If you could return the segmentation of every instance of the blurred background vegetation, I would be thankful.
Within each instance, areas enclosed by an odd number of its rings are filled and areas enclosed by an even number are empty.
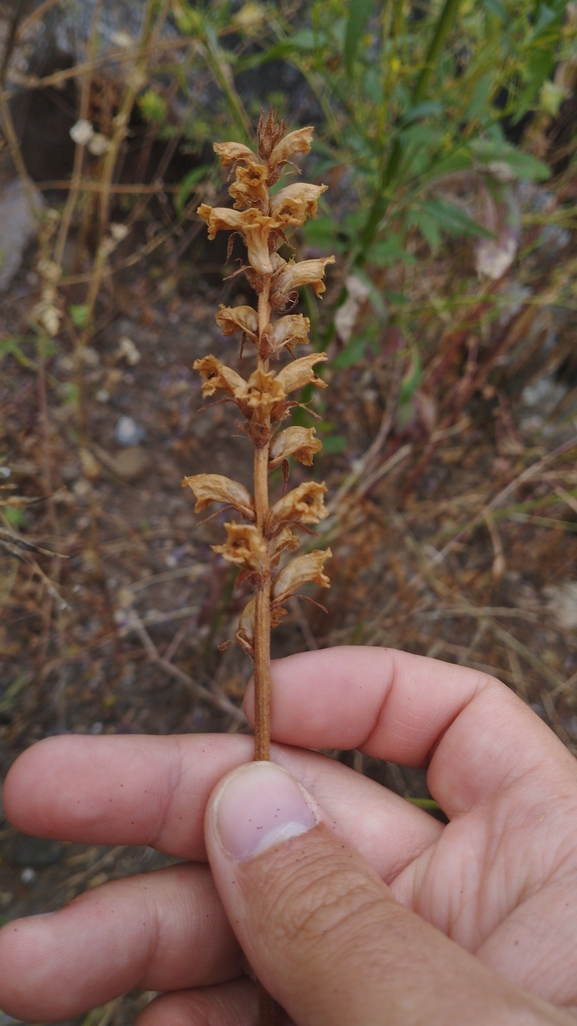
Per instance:
[[[274,638],[275,655],[341,643],[390,645],[493,672],[530,703],[574,752],[577,744],[577,473],[576,234],[577,4],[558,0],[345,0],[257,2],[162,0],[0,0],[0,741],[3,773],[20,750],[47,734],[248,730],[240,705],[251,667],[235,647],[219,653],[217,645],[233,637],[246,596],[229,568],[210,551],[223,517],[200,525],[180,484],[183,475],[215,470],[250,484],[251,454],[227,405],[203,409],[193,360],[211,351],[234,365],[239,355],[213,324],[219,303],[243,303],[247,286],[237,272],[243,249],[208,242],[196,206],[230,202],[211,143],[231,139],[251,144],[260,110],[274,107],[291,128],[315,125],[314,151],[294,171],[329,185],[318,216],[296,239],[299,257],[337,254],[322,304],[304,289],[299,308],[311,318],[313,345],[328,352],[326,392],[302,396],[301,422],[317,426],[325,446],[315,472],[329,484],[330,514],[315,542],[334,551],[327,613],[297,600]],[[0,917],[48,910],[106,879],[167,863],[150,849],[100,849],[24,839],[0,821]],[[428,796],[422,774],[350,753],[330,753],[415,801]],[[150,996],[134,993],[74,1022],[102,1026],[129,1022]]]

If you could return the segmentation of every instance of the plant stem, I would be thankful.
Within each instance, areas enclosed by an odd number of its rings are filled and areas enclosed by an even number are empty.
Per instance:
[[[270,565],[267,546],[267,555],[262,579],[255,596],[254,668],[255,698],[254,761],[268,761],[270,751],[270,596],[271,590]],[[257,528],[263,535],[269,506],[268,493],[268,470],[270,439],[270,422],[269,418],[265,444],[255,444],[254,465],[254,497]],[[259,340],[270,321],[270,278],[267,278],[259,297],[258,308]],[[257,370],[268,371],[268,358],[261,357],[260,344],[258,348]]]

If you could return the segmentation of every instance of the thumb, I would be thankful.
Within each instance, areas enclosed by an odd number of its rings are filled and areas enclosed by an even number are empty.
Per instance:
[[[466,1023],[470,1026],[507,1026],[567,1023],[564,1014],[514,987],[395,900],[382,880],[348,843],[338,836],[315,802],[290,775],[274,763],[256,762],[233,771],[219,783],[208,804],[205,829],[209,859],[222,901],[245,954],[261,982],[299,1026],[416,1026],[426,1021],[429,1026]]]

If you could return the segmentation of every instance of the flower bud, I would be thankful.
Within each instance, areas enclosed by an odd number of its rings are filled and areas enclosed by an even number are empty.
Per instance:
[[[269,468],[274,469],[290,456],[307,466],[311,466],[313,462],[313,455],[322,449],[322,443],[316,435],[315,429],[296,426],[288,428],[276,435],[271,444]]]
[[[254,520],[254,506],[252,497],[245,487],[238,482],[218,474],[200,474],[183,478],[182,485],[191,487],[196,499],[195,512],[200,512],[212,502],[221,502],[234,507],[243,516],[249,520]]]
[[[234,521],[224,524],[227,535],[227,542],[223,545],[211,545],[212,550],[222,555],[225,560],[253,571],[262,572],[265,567],[267,552],[267,547],[260,531],[255,526],[238,524]]]
[[[331,585],[328,576],[323,573],[323,566],[326,559],[332,556],[331,548],[324,550],[314,550],[306,554],[293,559],[280,571],[273,585],[272,596],[275,603],[282,603],[295,593],[296,589],[301,585],[308,582],[313,583],[321,587],[327,588]]]
[[[328,511],[324,505],[323,496],[327,489],[325,483],[305,482],[285,495],[269,510],[269,526],[272,534],[276,533],[276,529],[283,526],[292,521],[307,524],[313,524],[317,523],[328,515]]]

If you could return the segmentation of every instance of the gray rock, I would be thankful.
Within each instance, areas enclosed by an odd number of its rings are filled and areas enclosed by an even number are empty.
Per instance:
[[[140,425],[131,417],[124,415],[119,418],[115,428],[114,435],[117,444],[124,446],[136,446],[143,441],[146,436],[146,431],[144,427]]]
[[[0,292],[6,290],[21,264],[25,249],[35,236],[37,231],[37,223],[30,209],[23,184],[20,179],[16,179],[3,189],[0,195]],[[39,193],[31,185],[32,193],[39,212],[44,202]]]

